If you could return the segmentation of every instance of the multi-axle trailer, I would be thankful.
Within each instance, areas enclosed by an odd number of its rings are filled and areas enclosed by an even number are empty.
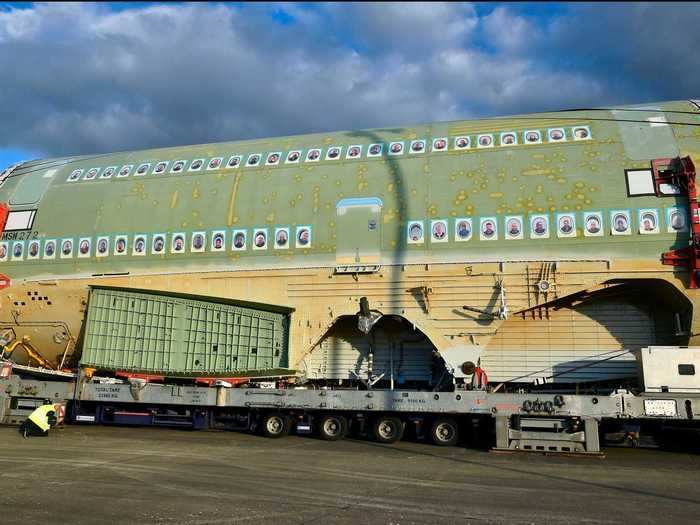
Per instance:
[[[663,348],[643,349],[640,358],[645,391],[635,394],[623,389],[604,395],[586,395],[550,393],[502,393],[483,390],[458,390],[451,392],[435,392],[404,390],[372,390],[233,387],[222,380],[209,386],[152,383],[139,379],[101,382],[100,378],[86,376],[45,378],[30,377],[33,371],[23,367],[7,368],[0,382],[0,423],[19,424],[36,407],[46,402],[65,403],[69,422],[126,425],[154,425],[200,429],[252,430],[270,437],[281,437],[291,432],[314,433],[327,440],[340,440],[352,429],[367,433],[383,444],[401,440],[406,429],[416,429],[437,445],[455,445],[462,434],[495,429],[495,441],[490,443],[497,449],[553,452],[596,453],[600,451],[599,426],[633,429],[640,426],[657,430],[667,428],[700,429],[700,383],[694,369],[700,361],[700,349]]]

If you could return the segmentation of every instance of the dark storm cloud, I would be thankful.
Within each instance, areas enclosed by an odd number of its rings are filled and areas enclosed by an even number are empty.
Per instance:
[[[76,154],[334,130],[397,125],[489,115],[697,96],[700,92],[694,29],[700,21],[700,8],[694,5],[574,5],[550,18],[529,17],[508,7],[499,7],[481,16],[469,4],[357,4],[311,5],[278,4],[233,6],[212,4],[164,5],[118,10],[95,4],[40,4],[25,10],[0,10],[0,124],[0,147],[40,151],[47,155]]]

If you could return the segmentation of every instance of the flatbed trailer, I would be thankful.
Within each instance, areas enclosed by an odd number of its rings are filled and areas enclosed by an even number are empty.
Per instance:
[[[661,389],[670,391],[646,392],[636,395],[626,390],[618,390],[608,395],[587,395],[544,393],[504,393],[481,390],[458,390],[451,392],[433,392],[409,390],[374,390],[233,387],[224,382],[210,386],[150,383],[142,379],[102,382],[79,373],[71,381],[63,377],[31,378],[24,367],[20,373],[10,373],[0,380],[0,424],[19,424],[36,407],[47,401],[67,403],[66,421],[77,423],[180,427],[189,428],[257,431],[269,437],[281,437],[291,432],[314,433],[327,440],[343,439],[350,428],[369,433],[379,442],[392,443],[401,439],[407,426],[419,428],[436,445],[455,445],[462,433],[486,429],[496,450],[582,453],[595,454],[600,452],[599,425],[632,427],[641,425],[698,428],[700,419],[700,391],[677,392],[672,386]]]

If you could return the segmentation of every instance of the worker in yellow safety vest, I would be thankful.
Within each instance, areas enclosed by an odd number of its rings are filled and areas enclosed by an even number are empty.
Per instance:
[[[26,439],[30,435],[47,436],[49,429],[57,424],[57,410],[54,404],[50,403],[47,403],[35,409],[27,418],[20,428],[23,435]]]

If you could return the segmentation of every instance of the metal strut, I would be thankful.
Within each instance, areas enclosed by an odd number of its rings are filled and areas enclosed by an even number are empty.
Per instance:
[[[689,288],[694,289],[700,288],[700,211],[698,203],[698,192],[696,184],[696,171],[690,156],[672,159],[666,158],[652,160],[652,166],[656,195],[658,197],[668,194],[662,188],[675,187],[681,194],[686,193],[689,201],[690,245],[683,248],[662,253],[662,263],[666,265],[687,267],[690,274]]]

